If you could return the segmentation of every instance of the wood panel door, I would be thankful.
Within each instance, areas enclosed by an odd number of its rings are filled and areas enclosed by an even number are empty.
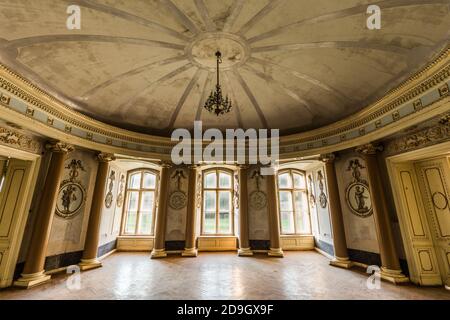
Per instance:
[[[418,162],[415,165],[421,191],[423,197],[426,216],[432,233],[434,245],[440,268],[442,280],[449,289],[450,287],[450,165],[449,158],[444,157],[442,158]]]
[[[27,185],[31,183],[30,162],[21,160],[11,159],[8,165],[5,178],[0,195],[0,288],[11,285],[12,281],[13,273],[15,266],[19,249],[24,226],[27,215],[23,214],[26,208]]]
[[[435,250],[432,233],[429,227],[416,174],[415,168],[412,162],[395,163],[392,179],[395,183],[393,189],[395,194],[398,216],[404,245],[407,256],[410,275],[410,280],[414,283],[422,285],[442,285],[441,273]]]

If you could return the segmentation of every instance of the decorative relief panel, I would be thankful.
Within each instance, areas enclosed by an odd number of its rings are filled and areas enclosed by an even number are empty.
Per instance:
[[[360,217],[367,217],[371,215],[373,211],[372,206],[371,197],[369,187],[367,181],[361,178],[360,168],[361,169],[365,168],[360,162],[358,158],[350,160],[346,171],[351,171],[353,179],[348,185],[345,192],[347,205],[352,213]]]
[[[183,209],[187,204],[187,196],[185,192],[181,190],[181,188],[182,180],[186,180],[186,177],[183,169],[177,169],[174,173],[171,178],[172,179],[176,181],[176,190],[172,192],[169,196],[169,205],[172,209],[177,210]]]
[[[323,174],[321,170],[320,169],[317,173],[317,180],[319,184],[319,191],[320,189],[319,198],[319,203],[321,207],[321,208],[325,209],[327,206],[328,200],[326,195],[324,191],[324,181],[323,183],[324,178]]]
[[[105,197],[105,207],[107,208],[111,208],[113,201],[114,198],[113,193],[112,191],[114,187],[115,175],[116,174],[114,170],[111,170],[108,179],[108,191]]]
[[[250,207],[256,210],[260,210],[265,208],[267,205],[267,198],[266,194],[262,191],[260,189],[260,184],[262,179],[264,179],[264,176],[260,174],[260,169],[256,169],[258,170],[254,170],[251,176],[251,179],[255,181],[256,190],[252,191],[249,196],[249,203]]]
[[[118,208],[121,208],[123,204],[124,198],[125,179],[125,175],[121,174],[119,183],[118,196],[117,194],[116,204]]]
[[[74,217],[80,210],[86,200],[86,190],[78,178],[79,174],[79,171],[85,171],[85,170],[80,160],[72,159],[68,166],[64,167],[70,170],[69,179],[62,180],[59,190],[57,198],[56,209],[56,214],[61,217],[68,219]]]

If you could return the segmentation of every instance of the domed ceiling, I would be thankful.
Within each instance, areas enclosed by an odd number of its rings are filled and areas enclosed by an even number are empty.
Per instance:
[[[430,61],[449,41],[450,19],[450,0],[392,0],[375,2],[371,0],[280,0],[116,0],[0,0],[0,57],[2,62],[70,106],[99,120],[128,129],[159,135],[169,135],[173,128],[192,128],[194,120],[203,120],[203,127],[230,128],[279,128],[283,134],[305,131],[337,121],[366,107]],[[234,107],[230,113],[218,117],[202,108],[215,83],[215,52],[218,48],[222,53],[221,77],[222,91],[232,99]],[[366,26],[368,4],[378,4],[382,10],[382,30],[369,30]],[[73,4],[81,6],[81,30],[66,29],[67,6]]]

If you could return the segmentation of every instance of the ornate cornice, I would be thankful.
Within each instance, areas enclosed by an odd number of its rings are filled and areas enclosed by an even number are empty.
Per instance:
[[[74,146],[71,145],[64,142],[58,141],[56,142],[50,142],[46,144],[45,148],[50,151],[53,152],[58,153],[62,153],[66,154],[71,152],[75,150]]]
[[[383,145],[379,144],[368,143],[368,144],[363,145],[356,148],[355,151],[364,155],[374,155],[379,152],[382,152],[383,150]]]
[[[447,47],[437,58],[420,71],[398,86],[376,102],[354,115],[330,125],[307,132],[280,137],[280,157],[285,158],[336,151],[372,141],[386,136],[397,130],[420,122],[432,117],[435,108],[443,109],[450,104],[449,86],[450,82],[450,47]],[[40,131],[40,133],[53,139],[63,140],[73,137],[76,144],[88,148],[117,153],[134,155],[169,160],[172,146],[176,143],[167,138],[137,133],[102,123],[72,109],[5,66],[0,64],[0,109],[4,109],[9,119],[20,119],[20,123],[25,129]],[[23,117],[16,117],[19,113]]]

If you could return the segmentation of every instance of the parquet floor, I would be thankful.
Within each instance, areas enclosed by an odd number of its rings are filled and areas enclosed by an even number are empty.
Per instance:
[[[81,273],[80,289],[68,286],[68,275],[63,273],[54,275],[51,282],[28,290],[9,288],[0,291],[0,299],[159,299],[446,299],[450,300],[450,292],[442,288],[423,288],[412,285],[396,286],[382,281],[380,289],[368,289],[366,283],[368,276],[363,270],[345,270],[328,265],[328,259],[315,252],[286,252],[285,259],[271,258],[264,255],[256,255],[252,257],[237,257],[235,253],[202,253],[196,258],[183,258],[175,254],[165,259],[151,260],[148,253],[116,253],[103,260],[103,267]]]

